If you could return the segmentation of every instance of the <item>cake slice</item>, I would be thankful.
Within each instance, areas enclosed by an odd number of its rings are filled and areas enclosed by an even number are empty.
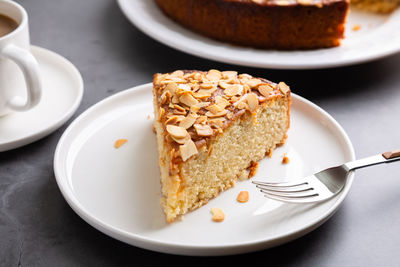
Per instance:
[[[276,84],[265,79],[255,78],[247,74],[238,74],[234,71],[226,71],[210,70],[208,72],[179,70],[172,73],[154,75],[153,86],[155,119],[154,126],[157,136],[162,192],[162,204],[168,223],[180,216],[203,205],[223,191],[233,186],[237,179],[246,179],[253,175],[258,161],[271,154],[275,147],[285,142],[290,122],[289,118],[291,98],[289,87],[283,82]]]
[[[383,13],[383,14],[392,12],[393,11],[399,6],[400,6],[400,0],[351,0],[351,4],[355,7],[362,10],[372,12],[379,13]]]

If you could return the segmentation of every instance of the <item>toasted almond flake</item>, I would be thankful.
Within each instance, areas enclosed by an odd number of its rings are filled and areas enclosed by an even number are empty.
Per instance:
[[[120,148],[121,146],[125,144],[128,140],[126,139],[119,139],[115,141],[114,146],[116,149]]]
[[[220,96],[217,96],[215,99],[215,103],[223,108],[227,107],[226,106],[230,105],[230,102],[224,98]]]
[[[198,124],[205,124],[203,123],[207,122],[207,116],[200,116],[196,119],[195,123]]]
[[[173,139],[176,143],[180,144],[184,144],[186,141],[191,139],[189,132],[184,138],[176,138],[172,136],[171,135],[172,141]]]
[[[185,128],[173,125],[167,125],[166,128],[168,133],[175,138],[180,139],[185,138],[188,134],[187,130]]]
[[[215,114],[217,114],[223,111],[224,109],[224,107],[216,104],[212,104],[214,105],[211,105],[205,108]]]
[[[199,149],[206,145],[206,141],[205,139],[201,139],[196,141],[195,142],[196,148]]]
[[[160,121],[165,112],[165,109],[161,107],[159,109],[159,113],[158,120]]]
[[[290,92],[290,90],[289,86],[284,83],[285,82],[280,82],[278,85],[279,89],[282,93],[286,95],[289,90]]]
[[[254,88],[255,88],[263,82],[261,80],[256,78],[252,78],[252,79],[246,81],[246,83],[249,87],[253,89]]]
[[[238,194],[237,199],[237,201],[241,203],[244,203],[248,201],[249,199],[249,192],[247,191],[242,191]]]
[[[178,87],[176,83],[170,83],[164,88],[167,90],[173,95],[174,95],[176,90]]]
[[[235,71],[223,71],[222,74],[223,79],[232,79],[236,78],[238,73]]]
[[[223,117],[221,117],[217,118],[209,119],[208,122],[213,126],[218,128],[223,127],[224,123],[225,120],[227,120]]]
[[[195,129],[198,136],[210,136],[214,133],[209,125],[198,124],[194,124],[193,126]]]
[[[225,215],[223,211],[221,210],[223,209],[217,208],[211,208],[212,218],[213,221],[216,222],[220,222],[224,221],[225,217]]]
[[[183,116],[175,115],[170,117],[166,120],[165,124],[173,124],[177,123],[181,121],[186,117]]]
[[[192,156],[198,153],[198,151],[194,142],[190,139],[188,139],[184,144],[179,146],[180,153],[183,161],[185,161],[191,157]]]
[[[191,106],[197,104],[198,104],[198,100],[195,99],[192,95],[188,94],[184,94],[180,96],[179,101],[184,104],[190,107]]]
[[[248,109],[248,105],[244,102],[239,102],[237,106],[238,109]]]
[[[160,84],[164,84],[177,83],[182,83],[186,82],[186,80],[182,78],[168,78],[160,82]]]
[[[222,81],[219,82],[219,86],[223,89],[226,89],[231,85],[225,81],[220,80]]]
[[[208,80],[213,81],[217,81],[221,79],[222,75],[222,73],[220,71],[212,69],[213,70],[209,70],[206,76]]]
[[[246,100],[250,111],[254,112],[257,109],[258,105],[258,99],[256,94],[255,93],[251,93],[247,95]]]
[[[176,77],[181,78],[184,76],[184,72],[180,70],[176,70],[178,71],[175,71],[168,76],[172,78]]]
[[[287,0],[278,0],[274,2],[279,6],[287,6],[291,3]]]
[[[199,91],[193,94],[195,98],[201,99],[206,98],[212,97],[211,96],[211,92],[203,90],[199,90]]]
[[[206,83],[202,82],[204,83],[200,84],[200,88],[205,89],[210,89],[214,87],[214,85],[210,82],[204,82]]]
[[[211,111],[206,112],[205,116],[206,114],[206,116],[211,118],[224,116],[225,115],[227,114],[227,110],[224,110],[220,112],[215,114],[216,113],[212,113]]]
[[[266,97],[269,97],[270,93],[274,90],[273,89],[270,85],[266,84],[265,84],[258,86],[258,92],[259,90],[260,94]]]
[[[197,118],[197,115],[191,113],[180,122],[179,126],[184,128],[187,129],[189,128],[193,125]]]
[[[241,95],[243,92],[243,85],[237,84],[233,85],[231,85],[224,90],[224,94],[228,96],[230,96]]]
[[[173,104],[178,104],[179,103],[179,99],[177,95],[173,95],[171,101]]]
[[[245,80],[253,78],[251,75],[244,73],[243,74],[239,74],[238,77],[240,80]]]
[[[170,102],[170,100],[172,96],[170,92],[171,91],[165,90],[161,96],[160,97],[160,103],[163,104],[169,102]]]
[[[184,91],[191,91],[191,86],[190,86],[187,84],[180,84],[179,83],[178,88],[183,90]]]

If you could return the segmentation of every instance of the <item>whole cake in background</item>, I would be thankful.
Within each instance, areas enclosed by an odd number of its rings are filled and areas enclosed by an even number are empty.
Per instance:
[[[154,0],[165,14],[177,22],[194,31],[214,39],[243,46],[249,46],[258,48],[288,50],[325,48],[339,46],[342,38],[344,38],[345,24],[349,8],[349,0]]]
[[[154,109],[155,114],[154,125],[157,136],[162,192],[162,205],[168,222],[173,222],[178,216],[200,207],[223,191],[233,186],[237,179],[241,180],[250,178],[254,174],[259,161],[267,155],[271,155],[276,146],[283,144],[286,139],[290,121],[289,117],[291,100],[290,89],[284,82],[277,84],[262,78],[255,78],[247,74],[239,74],[234,71],[226,71],[210,70],[206,72],[200,71],[183,71],[179,70],[172,73],[156,74],[153,81]]]

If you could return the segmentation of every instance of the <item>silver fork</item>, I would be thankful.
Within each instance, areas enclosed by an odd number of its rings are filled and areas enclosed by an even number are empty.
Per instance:
[[[261,189],[260,191],[264,193],[266,197],[280,201],[296,203],[308,203],[324,201],[338,194],[344,187],[347,181],[348,176],[350,172],[356,169],[378,164],[392,162],[400,160],[400,149],[387,152],[373,156],[349,162],[335,167],[329,168],[307,177],[289,182],[276,183],[272,183],[257,181],[253,181],[257,188]]]

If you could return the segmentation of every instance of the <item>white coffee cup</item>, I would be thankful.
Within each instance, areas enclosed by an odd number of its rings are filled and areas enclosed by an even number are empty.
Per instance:
[[[14,20],[19,25],[16,29],[0,38],[0,116],[4,115],[12,111],[25,111],[30,109],[39,103],[41,96],[41,81],[38,63],[30,51],[30,45],[28,23],[28,16],[23,7],[16,3],[8,0],[0,0],[0,14],[4,15]]]

